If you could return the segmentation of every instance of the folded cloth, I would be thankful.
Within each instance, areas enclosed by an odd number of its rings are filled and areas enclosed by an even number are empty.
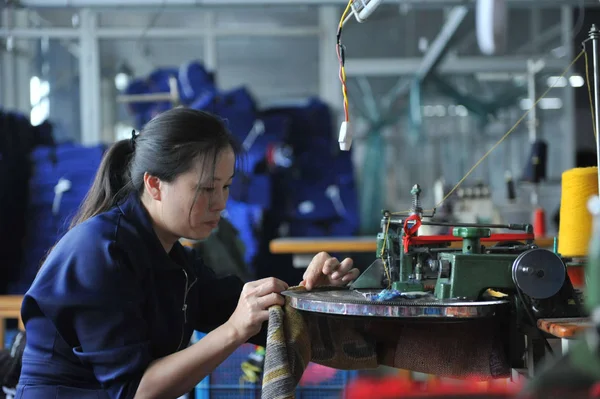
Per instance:
[[[430,322],[374,319],[369,318],[336,316],[298,311],[291,307],[288,297],[284,306],[274,306],[269,309],[269,321],[261,399],[294,399],[295,389],[310,361],[326,366],[343,370],[371,369],[381,365],[452,378],[468,378],[474,380],[486,380],[509,377],[510,369],[502,340],[508,336],[505,323],[495,319],[472,320],[464,322]],[[304,290],[304,287],[293,287],[292,290]]]

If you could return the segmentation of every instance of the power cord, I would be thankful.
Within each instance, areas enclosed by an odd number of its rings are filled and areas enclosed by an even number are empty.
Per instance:
[[[554,352],[547,339],[541,331],[537,327],[537,321],[530,308],[530,305],[525,299],[521,289],[517,286],[517,294],[518,298],[521,303],[523,308],[533,327],[539,336],[543,341],[546,348],[553,356]]]

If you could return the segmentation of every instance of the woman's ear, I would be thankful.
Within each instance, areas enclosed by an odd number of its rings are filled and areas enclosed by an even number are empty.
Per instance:
[[[152,199],[159,201],[161,200],[161,182],[159,178],[153,176],[146,172],[144,175],[144,185],[146,191]]]

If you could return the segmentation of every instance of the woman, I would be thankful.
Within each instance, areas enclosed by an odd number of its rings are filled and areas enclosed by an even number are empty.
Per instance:
[[[178,243],[179,238],[206,239],[217,225],[228,198],[228,189],[233,178],[238,147],[219,119],[201,111],[179,108],[164,113],[149,122],[140,135],[117,143],[110,148],[102,162],[92,187],[69,231],[52,250],[23,301],[22,316],[28,334],[17,398],[53,399],[74,398],[176,398],[190,390],[242,344],[248,341],[265,345],[263,325],[268,319],[268,307],[285,303],[279,292],[289,288],[284,282],[270,278],[244,284],[237,278],[217,279],[211,271]],[[359,274],[349,259],[341,263],[323,252],[313,259],[307,270],[303,283],[308,289],[321,284],[345,285]],[[194,329],[209,333],[196,344],[186,347]]]

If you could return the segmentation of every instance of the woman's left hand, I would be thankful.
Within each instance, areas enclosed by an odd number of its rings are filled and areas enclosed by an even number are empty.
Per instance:
[[[307,290],[320,286],[342,286],[349,283],[358,277],[359,273],[359,269],[353,268],[353,259],[347,258],[340,262],[335,258],[325,252],[321,252],[313,258],[303,276],[303,281],[299,284],[306,287]]]

